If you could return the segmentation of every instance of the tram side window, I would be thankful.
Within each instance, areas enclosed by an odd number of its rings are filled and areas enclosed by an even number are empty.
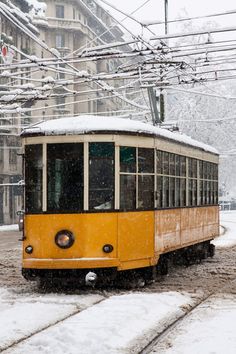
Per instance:
[[[121,175],[120,178],[120,208],[123,210],[135,210],[136,208],[136,176],[134,175]]]
[[[47,192],[47,207],[48,211],[74,212],[83,210],[84,188],[83,157],[83,143],[67,143],[63,144],[47,144],[47,181],[48,185]]]
[[[136,148],[134,147],[127,147],[123,146],[125,147],[120,147],[120,170],[121,172],[130,173],[136,173]]]
[[[120,149],[120,205],[120,209],[125,210],[135,210],[136,208],[136,147],[131,147],[121,146]]]
[[[95,209],[99,210],[114,209],[114,186],[115,182],[114,171],[115,166],[114,161],[115,149],[113,143],[107,143],[104,142],[100,143],[90,143],[89,146],[89,210]]]
[[[138,148],[138,209],[154,209],[154,149],[148,148]]]
[[[42,159],[42,145],[27,145],[25,148],[25,180],[26,186],[25,203],[26,213],[35,212],[42,212],[42,177],[43,173],[42,172],[43,168]]]
[[[154,171],[154,151],[153,149],[145,148],[139,148],[138,151],[138,172],[141,173],[153,173]]]
[[[154,206],[154,176],[150,175],[139,175],[138,178],[138,208],[143,209],[152,209]]]

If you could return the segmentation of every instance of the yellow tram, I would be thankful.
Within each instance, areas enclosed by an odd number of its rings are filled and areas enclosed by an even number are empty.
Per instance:
[[[22,134],[24,153],[25,195],[25,209],[23,239],[23,276],[29,280],[72,279],[80,284],[86,282],[86,276],[91,275],[90,280],[115,279],[121,272],[129,270],[139,270],[149,276],[159,265],[165,273],[168,257],[177,252],[189,259],[194,254],[199,254],[204,257],[213,255],[214,249],[210,241],[219,234],[218,177],[218,153],[213,148],[178,133],[174,133],[148,124],[127,119],[108,117],[80,116],[82,117],[63,118],[40,123],[26,129]]]

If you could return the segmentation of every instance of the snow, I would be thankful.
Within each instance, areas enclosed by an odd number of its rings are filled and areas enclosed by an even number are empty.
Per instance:
[[[222,248],[227,247],[231,247],[236,245],[236,210],[231,210],[233,211],[221,211],[220,214],[220,224],[224,227],[221,231],[221,235],[220,237],[215,239],[213,242],[216,247]]]
[[[51,353],[52,348],[58,354],[94,353],[98,354],[122,352],[124,349],[133,348],[137,338],[145,340],[151,335],[153,328],[158,329],[167,322],[171,321],[184,313],[183,307],[191,301],[190,296],[172,292],[159,294],[145,294],[135,293],[119,296],[114,296],[73,316],[37,334],[6,352],[12,354],[35,353]],[[35,323],[39,323],[38,328],[41,328],[45,316],[45,321],[51,321],[52,313],[54,320],[74,310],[70,305],[58,306],[59,315],[55,313],[55,304],[48,304],[48,311],[43,312],[44,316],[40,315],[40,303],[35,302],[35,310],[27,308],[28,304],[25,304],[25,310],[30,310],[35,311],[35,320],[33,321],[30,312],[26,312],[28,319],[28,328],[24,328],[24,323],[27,323],[22,318],[23,308],[17,308],[15,312],[15,321],[11,328],[5,325],[3,331],[6,336],[16,331],[17,335],[20,331],[25,330],[27,334],[36,330]],[[0,330],[0,343],[2,343],[3,334]]]
[[[166,348],[166,344],[163,349],[158,345],[158,354],[197,354],[201,353],[210,354],[210,353],[219,354],[225,353],[230,354],[235,354],[236,350],[235,322],[236,320],[236,295],[224,295],[221,297],[213,297],[196,309],[182,324],[175,332],[174,337],[170,342],[168,339],[169,348]]]
[[[30,134],[39,134],[37,133],[48,135],[62,135],[83,134],[96,131],[109,131],[128,132],[140,134],[148,134],[165,138],[178,142],[199,148],[203,150],[218,154],[217,150],[210,146],[192,139],[185,135],[178,133],[173,133],[164,129],[150,125],[150,124],[128,119],[109,117],[83,116],[77,116],[79,117],[61,118],[39,123],[25,129],[22,134],[24,136]]]
[[[22,292],[15,289],[0,289],[0,351],[8,346],[12,345],[9,349],[4,351],[5,354],[22,354],[26,353],[43,354],[50,354],[54,352],[58,354],[75,354],[79,353],[88,354],[100,354],[137,353],[153,338],[177,319],[184,315],[189,307],[195,304],[196,298],[192,298],[192,294],[176,292],[146,293],[132,292],[107,298],[105,292],[95,293],[95,291],[77,294],[53,293],[32,293]],[[235,323],[236,319],[236,295],[229,293],[220,288],[218,293],[210,297],[188,315],[183,320],[178,326],[169,332],[152,352],[160,354],[188,354],[209,353],[221,354],[225,351],[229,354],[234,354],[236,349]],[[214,241],[217,247],[230,247],[236,244],[236,211],[221,211],[221,224],[227,231]],[[1,226],[0,231],[5,229]]]
[[[0,226],[0,232],[3,231],[18,231],[18,224],[14,224],[12,225],[4,225]]]
[[[4,289],[0,289],[0,310],[1,314],[0,331],[0,350],[23,338],[25,338],[30,335],[51,325],[63,320],[69,316],[92,305],[102,299],[99,295],[82,295],[78,296],[61,294],[63,295],[38,294],[32,295],[27,294],[21,295],[17,294],[17,302],[16,299],[16,294],[10,292]]]

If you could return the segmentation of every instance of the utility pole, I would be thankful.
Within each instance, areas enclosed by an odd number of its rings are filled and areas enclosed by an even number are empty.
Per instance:
[[[148,89],[148,93],[151,111],[153,125],[158,125],[165,121],[165,103],[164,98],[163,91],[162,87],[160,90],[159,101],[153,87],[149,87]],[[164,6],[165,12],[164,10],[165,16],[165,34],[168,34],[168,0],[164,0]],[[163,70],[161,68],[160,70],[160,76],[161,76],[160,80],[163,81],[162,74]],[[157,104],[158,100],[159,102],[159,109],[158,111]]]
[[[160,89],[160,97],[159,101],[160,107],[160,119],[161,123],[164,122],[165,118],[165,102],[163,93],[163,89]],[[168,33],[168,0],[164,0],[164,4],[165,22],[165,35],[169,34]],[[160,70],[160,75],[162,75],[162,70]],[[161,76],[161,80],[162,82],[162,78]]]

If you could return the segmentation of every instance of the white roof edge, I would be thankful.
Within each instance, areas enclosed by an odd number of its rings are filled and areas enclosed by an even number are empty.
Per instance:
[[[151,124],[125,118],[112,117],[101,117],[95,116],[84,115],[80,116],[67,118],[61,118],[38,123],[28,127],[23,130],[22,135],[23,137],[29,135],[48,135],[46,136],[55,135],[66,135],[87,134],[91,132],[102,132],[107,131],[135,134],[133,133],[157,136],[161,138],[165,138],[179,143],[192,146],[211,153],[219,155],[219,152],[211,146],[195,140],[188,136],[177,132],[171,132],[165,129],[151,125]]]

